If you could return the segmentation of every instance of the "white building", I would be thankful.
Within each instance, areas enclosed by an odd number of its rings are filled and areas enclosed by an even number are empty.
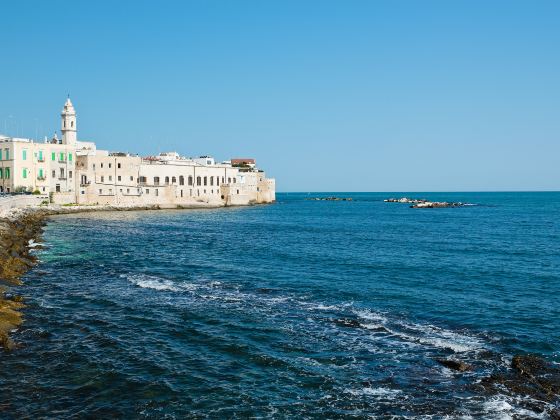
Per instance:
[[[0,191],[13,192],[20,190],[38,191],[42,193],[51,193],[53,202],[63,203],[122,205],[157,205],[163,207],[192,206],[203,204],[220,205],[245,205],[255,203],[267,203],[275,200],[275,181],[266,177],[265,173],[254,166],[234,167],[230,161],[217,164],[213,157],[185,158],[174,151],[144,158],[123,153],[112,153],[97,149],[95,143],[78,141],[76,111],[68,98],[61,113],[62,140],[55,137],[50,141],[40,144],[28,139],[0,137]]]

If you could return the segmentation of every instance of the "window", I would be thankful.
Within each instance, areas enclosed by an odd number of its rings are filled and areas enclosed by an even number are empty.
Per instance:
[[[10,153],[9,149],[5,149],[5,160],[9,160],[10,158]]]
[[[110,162],[108,165],[109,168],[112,168],[112,164]]]
[[[184,185],[184,176],[180,176],[179,179],[179,185]]]
[[[169,178],[167,175],[165,178],[165,184],[168,185],[169,185]]]
[[[68,157],[68,159],[71,163],[73,158],[72,153],[70,153],[69,152]]]
[[[63,161],[65,160],[64,158],[64,154],[65,153],[61,152],[59,154],[59,161]]]
[[[237,194],[239,194],[239,190],[237,190]]]
[[[121,180],[121,176],[118,176],[118,180],[120,183]]]
[[[56,176],[56,171],[54,170],[52,170],[52,177],[55,178]]]
[[[159,185],[160,179],[159,177],[154,177],[154,185]]]
[[[122,189],[119,190],[121,194],[123,191]]]
[[[132,176],[130,176],[130,181],[133,181],[134,179],[134,177]]]
[[[73,174],[72,171],[69,171],[69,178],[71,179]]]
[[[213,186],[214,184],[214,177],[211,176],[210,179],[210,185]]]
[[[104,176],[101,176],[100,180],[102,181],[100,182],[104,182]]]
[[[197,178],[197,186],[200,186],[201,184],[201,178],[199,175]]]
[[[112,181],[112,177],[110,174],[108,178],[109,178],[109,181]]]
[[[102,164],[101,162],[100,167],[103,168],[103,163]]]
[[[231,179],[232,178],[228,177],[228,184],[231,184]]]
[[[204,186],[208,185],[207,184],[207,178],[205,175],[204,180]]]
[[[127,193],[128,195],[130,193],[130,189],[128,187],[126,191]]]
[[[56,160],[56,154],[57,153],[53,152],[51,154],[51,160],[54,161]]]
[[[63,123],[63,127],[66,128],[66,120],[64,120]]]
[[[101,189],[99,189],[99,194],[101,195],[103,190]]]
[[[121,167],[121,163],[117,163],[117,168],[120,169]]]
[[[109,189],[109,194],[112,194],[113,190],[111,189]]]
[[[218,175],[216,178],[216,186],[219,186],[220,183],[219,182],[220,179]]]
[[[0,160],[2,160],[2,149],[0,149]]]
[[[158,189],[155,189],[155,195],[158,196]]]
[[[23,149],[22,154],[22,159],[25,160],[26,160],[27,156],[27,150],[25,149]]]
[[[38,159],[41,163],[43,160],[43,152],[44,151],[40,150],[38,155]]]
[[[94,162],[93,166],[93,170],[95,170],[96,166]]]
[[[3,168],[0,167],[0,179],[3,179]]]
[[[193,178],[194,177],[190,176],[188,178],[188,185],[191,186],[193,185]]]
[[[172,182],[171,180],[172,184],[176,184],[176,177],[172,177]]]
[[[146,194],[149,194],[149,189],[147,189],[145,190]]]
[[[74,126],[74,121],[71,121],[71,128],[75,127]]]
[[[234,177],[233,179],[233,183],[236,183],[236,178]]]
[[[4,175],[4,179],[10,179],[10,168],[5,168]]]
[[[23,178],[27,178],[27,169],[25,168],[23,168]]]

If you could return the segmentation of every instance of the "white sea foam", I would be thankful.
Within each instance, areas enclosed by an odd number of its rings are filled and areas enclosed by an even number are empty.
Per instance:
[[[143,274],[132,274],[130,275],[120,275],[125,277],[129,281],[139,287],[157,290],[161,290],[178,291],[179,289],[175,283],[170,280],[164,279],[154,276]]]
[[[382,398],[391,399],[397,395],[402,393],[402,391],[388,388],[384,387],[366,387],[358,389],[349,389],[344,391],[356,396],[362,395],[371,396]]]

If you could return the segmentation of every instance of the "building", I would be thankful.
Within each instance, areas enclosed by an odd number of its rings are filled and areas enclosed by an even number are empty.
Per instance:
[[[162,153],[156,156],[141,157],[124,153],[112,153],[97,149],[94,142],[78,141],[76,111],[68,98],[61,113],[62,140],[55,137],[42,143],[27,139],[0,137],[0,191],[11,192],[26,190],[50,194],[53,202],[63,204],[97,204],[131,206],[158,205],[162,207],[190,206],[203,204],[216,205],[246,205],[254,203],[268,203],[275,201],[275,180],[266,177],[265,173],[256,167],[255,159],[247,159],[233,165],[234,160],[218,163],[210,155],[187,159],[174,152]]]

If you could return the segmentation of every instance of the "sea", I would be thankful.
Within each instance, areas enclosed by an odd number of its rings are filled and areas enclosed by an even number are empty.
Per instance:
[[[0,355],[0,418],[324,418],[549,418],[558,401],[536,402],[530,397],[503,389],[491,392],[480,385],[492,374],[508,372],[514,354],[536,354],[554,365],[560,364],[560,193],[413,193],[281,193],[274,204],[206,210],[171,210],[86,213],[51,217],[44,233],[44,249],[35,252],[41,262],[23,277],[24,285],[13,290],[26,298],[25,323],[12,335],[19,348]],[[406,204],[383,202],[386,198],[403,196],[471,204],[457,208],[415,209]],[[473,369],[459,373],[440,364],[442,358],[467,363]],[[314,200],[331,196],[353,199],[345,201]]]

